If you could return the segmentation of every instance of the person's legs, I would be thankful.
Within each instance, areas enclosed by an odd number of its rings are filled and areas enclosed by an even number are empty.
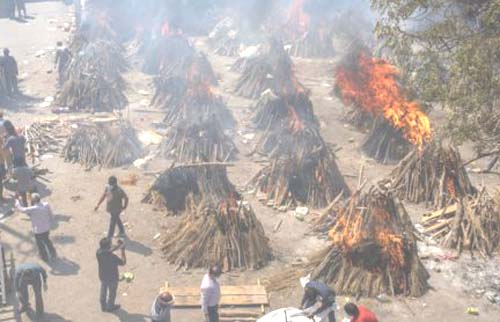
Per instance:
[[[42,289],[41,284],[34,284],[33,287],[35,298],[35,302],[36,312],[37,316],[41,316],[44,312],[44,307],[42,293]]]
[[[107,303],[107,309],[110,310],[114,309],[115,308],[116,292],[117,294],[118,281],[114,281],[116,282],[109,282],[108,287],[109,287],[109,291]]]
[[[106,304],[107,299],[108,287],[107,283],[101,281],[100,294],[100,301],[101,309],[103,312],[107,310],[107,302]]]
[[[29,305],[29,299],[28,288],[26,284],[22,284],[17,290],[17,296],[19,301],[21,305],[21,310],[25,310]]]
[[[48,256],[47,251],[45,246],[43,234],[35,234],[35,238],[39,253],[40,256],[43,261],[47,262],[48,260]]]
[[[22,205],[24,207],[28,207],[27,192],[18,192],[21,197]]]
[[[219,322],[218,307],[216,306],[212,306],[214,307],[208,307],[208,312],[209,322]]]
[[[333,310],[328,314],[328,321],[331,322],[336,322],[335,313]]]
[[[56,251],[49,237],[50,232],[48,230],[48,232],[41,234],[42,240],[52,259],[56,257],[57,255]]]
[[[116,224],[117,224],[116,221],[118,217],[111,213],[110,216],[110,220],[108,234],[108,238],[113,238]]]
[[[117,219],[116,221],[119,231],[119,232],[121,235],[125,235],[125,231],[124,226],[121,220],[120,214],[118,214],[116,215]]]

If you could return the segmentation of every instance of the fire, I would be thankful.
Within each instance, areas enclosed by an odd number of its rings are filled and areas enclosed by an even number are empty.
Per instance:
[[[289,105],[288,111],[289,115],[290,123],[291,130],[295,133],[302,131],[304,129],[304,125],[296,111],[294,107],[290,106]]]
[[[431,136],[431,128],[429,118],[421,109],[419,104],[406,98],[397,81],[399,74],[398,70],[392,65],[385,60],[372,57],[361,52],[357,62],[357,69],[353,70],[343,67],[337,69],[335,75],[336,83],[339,89],[342,100],[346,103],[362,108],[376,116],[383,115],[385,119],[389,121],[393,127],[400,129],[406,139],[420,149],[424,143],[430,140]]]
[[[298,33],[302,34],[307,32],[310,22],[310,18],[308,14],[303,10],[304,4],[309,0],[293,0],[290,9],[288,17],[288,24],[294,27]]]

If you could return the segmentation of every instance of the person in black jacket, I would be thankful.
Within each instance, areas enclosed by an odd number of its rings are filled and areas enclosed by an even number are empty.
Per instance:
[[[335,322],[335,293],[329,286],[322,282],[316,281],[310,281],[305,285],[304,289],[304,295],[302,300],[301,307],[306,315],[311,318],[316,315],[324,318],[328,315],[328,322]]]
[[[121,187],[118,186],[117,178],[114,176],[110,176],[108,179],[108,183],[103,194],[96,207],[95,206],[95,211],[97,211],[99,207],[105,199],[107,200],[106,209],[111,216],[109,228],[108,233],[108,238],[112,238],[114,236],[115,226],[118,226],[120,235],[120,237],[126,237],[124,227],[120,217],[120,214],[127,208],[128,204],[128,197]]]
[[[110,238],[103,238],[100,242],[100,246],[96,253],[98,264],[99,278],[101,283],[100,294],[100,300],[101,310],[104,312],[111,312],[121,308],[115,302],[118,284],[119,282],[119,273],[118,266],[122,266],[126,264],[126,260],[125,249],[123,241],[119,240],[118,245],[112,249],[112,244]],[[113,253],[113,252],[119,249],[121,252],[120,257]]]
[[[3,57],[1,57],[0,62],[3,71],[3,75],[4,79],[3,82],[5,85],[8,96],[15,93],[18,93],[18,83],[17,79],[18,73],[18,67],[17,62],[14,57],[10,56],[10,51],[7,47],[3,51]]]

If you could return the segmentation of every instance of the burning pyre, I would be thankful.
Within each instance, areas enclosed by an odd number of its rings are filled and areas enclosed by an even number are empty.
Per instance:
[[[263,92],[269,89],[278,95],[285,94],[290,94],[302,91],[306,91],[302,84],[298,80],[295,74],[293,62],[285,51],[281,42],[275,39],[270,39],[267,44],[263,47],[259,55],[249,58],[244,64],[244,68],[240,77],[236,85],[235,92],[241,96],[254,99],[259,97]]]
[[[389,185],[395,190],[398,197],[415,203],[422,202],[430,203],[434,208],[442,208],[457,200],[476,193],[476,189],[474,188],[464,167],[459,153],[457,149],[451,146],[445,147],[440,142],[434,141],[429,144],[421,151],[416,149],[406,156],[392,172],[390,176]]]
[[[357,127],[367,127],[371,124],[373,128],[367,136],[363,145],[363,150],[369,156],[383,163],[400,160],[411,144],[420,149],[431,137],[431,128],[429,118],[422,110],[419,104],[407,99],[397,80],[399,74],[395,67],[391,65],[385,60],[372,57],[364,51],[359,51],[349,62],[341,64],[335,71],[336,91],[344,103],[351,105],[354,111],[348,116]]]
[[[266,236],[262,225],[247,202],[234,198],[225,198],[217,202],[203,201],[199,203],[194,202],[190,198],[186,207],[187,214],[176,229],[174,234],[166,237],[163,243],[162,250],[169,262],[185,268],[200,267],[207,267],[216,263],[220,263],[224,271],[239,269],[257,269],[266,265],[273,257],[268,238]]]
[[[322,17],[313,17],[306,11],[304,7],[311,0],[293,0],[289,11],[288,20],[283,29],[283,33],[286,35],[286,39],[289,44],[288,46],[290,55],[295,56],[309,58],[325,58],[334,56],[335,52],[333,47],[331,31],[329,27],[330,24]]]
[[[68,139],[62,151],[62,155],[67,162],[79,163],[87,168],[91,168],[97,166],[107,168],[117,167],[130,164],[142,155],[143,147],[137,136],[135,129],[127,122],[122,119],[117,121],[107,121],[79,124]]]
[[[169,129],[167,134],[161,145],[162,154],[167,158],[173,158],[177,161],[188,163],[207,162],[223,162],[233,160],[238,151],[232,139],[225,134],[223,128],[214,117],[209,119],[199,119],[193,120],[189,119],[178,122]]]
[[[239,35],[239,31],[234,22],[233,18],[226,17],[216,24],[213,29],[209,34],[209,43],[213,51],[217,54],[223,56],[229,56],[234,57],[238,55],[240,48],[241,41]]]

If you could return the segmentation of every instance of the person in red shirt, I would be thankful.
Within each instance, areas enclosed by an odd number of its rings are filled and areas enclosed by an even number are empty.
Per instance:
[[[344,307],[345,312],[351,317],[351,318],[350,322],[378,322],[377,318],[376,318],[375,314],[365,307],[360,305],[357,305],[353,303],[347,303]]]

